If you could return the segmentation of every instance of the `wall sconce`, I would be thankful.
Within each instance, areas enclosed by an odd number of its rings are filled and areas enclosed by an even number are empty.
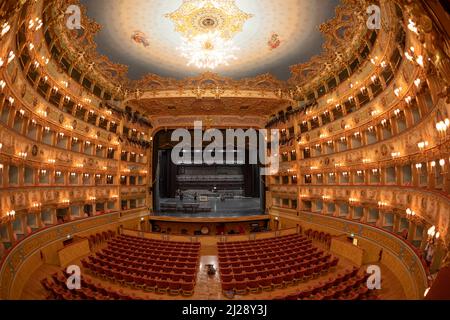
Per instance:
[[[27,157],[27,153],[25,152],[19,152],[18,155],[19,157],[25,159]]]
[[[444,167],[445,165],[445,159],[440,159],[439,163],[441,167]]]
[[[10,51],[8,55],[8,57],[7,64],[8,64],[14,60],[15,56],[14,52],[12,51]]]
[[[416,216],[415,210],[414,212],[411,208],[407,208],[406,211],[406,215],[409,220],[410,220]]]
[[[402,87],[398,87],[400,88],[396,88],[394,91],[394,93],[398,98],[402,90]]]
[[[387,66],[387,63],[384,61],[382,61],[380,65],[383,69],[384,68]]]
[[[419,55],[416,60],[417,64],[419,64],[419,66],[424,67],[424,60],[422,55]]]
[[[414,82],[415,85],[418,89],[421,83],[421,79],[419,78],[417,78]]]
[[[56,160],[54,159],[49,159],[47,160],[49,164],[55,164]]]
[[[10,210],[12,211],[9,211],[6,213],[7,219],[11,220],[15,220],[15,216],[16,214],[15,210]]]
[[[436,162],[435,161],[431,161],[430,166],[434,168],[436,166]]]
[[[1,29],[2,28],[1,30],[0,37],[3,37],[8,31],[9,33],[9,31],[11,27],[8,22],[6,22],[2,25]]]
[[[379,208],[382,209],[388,207],[388,203],[382,201],[378,201],[378,203],[377,203]]]
[[[428,236],[428,241],[434,244],[435,240],[438,240],[440,236],[440,233],[437,231],[435,226],[433,226],[429,228],[427,232]]]
[[[421,163],[417,163],[415,166],[418,171],[420,171],[422,168],[422,164]]]
[[[428,141],[422,141],[417,144],[417,145],[420,150],[421,151],[422,151],[429,145]]]
[[[375,175],[378,175],[379,171],[378,169],[372,169],[372,173]]]
[[[412,102],[412,98],[413,97],[409,96],[405,98],[405,101],[408,105],[409,104]]]
[[[55,174],[57,177],[60,177],[62,173],[60,172],[62,171],[56,171]]]
[[[374,85],[377,81],[377,75],[373,75],[371,78],[372,83],[374,83]]]
[[[439,133],[445,133],[449,127],[450,125],[450,121],[447,117],[445,120],[442,120],[436,123],[436,128]]]
[[[5,87],[6,85],[6,83],[4,80],[0,80],[0,87],[2,91]]]
[[[416,22],[413,22],[410,18],[408,24],[408,29],[413,32],[417,34],[417,35],[419,34],[418,29],[415,23]]]
[[[395,152],[391,153],[392,158],[396,158],[400,157],[400,152]]]

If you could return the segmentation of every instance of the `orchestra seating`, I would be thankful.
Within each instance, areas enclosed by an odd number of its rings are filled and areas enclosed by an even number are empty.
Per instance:
[[[89,236],[88,241],[89,241],[89,245],[91,249],[115,237],[116,233],[114,231],[110,230],[94,234]]]
[[[331,234],[320,231],[309,229],[305,231],[305,236],[310,239],[316,240],[325,244],[329,247],[331,246],[331,238],[332,238]]]
[[[66,283],[67,279],[64,272],[53,273],[50,279],[46,278],[40,281],[47,293],[46,299],[51,300],[142,300],[133,293],[129,295],[124,293],[123,290],[114,290],[109,287],[107,288],[99,283],[95,283],[92,279],[82,275],[80,289],[72,290],[68,290]]]
[[[198,268],[200,253],[200,243],[176,242],[150,239],[121,235],[109,241],[106,248],[89,257],[81,262],[83,267],[97,277],[125,286],[135,289],[140,289],[147,292],[164,293],[175,295],[189,296],[193,294]]]
[[[354,267],[353,269],[347,269],[342,273],[338,273],[335,277],[331,277],[324,282],[320,281],[315,286],[308,286],[305,290],[293,293],[286,296],[274,298],[277,300],[376,300],[379,298],[369,290],[366,284],[369,275],[364,273],[358,272],[358,268]]]
[[[311,240],[299,234],[259,240],[224,243],[218,243],[219,264],[222,284],[222,289],[224,293],[232,292],[242,295],[249,293],[257,293],[263,291],[269,291],[312,279],[326,273],[337,266],[339,259],[313,246]]]

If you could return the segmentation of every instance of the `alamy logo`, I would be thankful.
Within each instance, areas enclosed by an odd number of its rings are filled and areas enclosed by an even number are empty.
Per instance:
[[[270,175],[277,174],[279,169],[279,130],[270,130],[270,140],[268,137],[268,130],[264,129],[259,130],[249,129],[245,131],[242,129],[229,129],[225,130],[225,139],[222,131],[217,129],[209,129],[203,132],[202,121],[194,121],[194,137],[191,136],[191,132],[185,129],[178,129],[173,132],[170,139],[174,142],[180,141],[173,149],[171,155],[172,162],[177,165],[184,164],[204,164],[208,165],[219,164],[245,164],[246,156],[246,152],[248,155],[248,160],[247,164],[261,165],[261,175]],[[210,144],[203,148],[203,142],[210,142]],[[270,155],[267,147],[268,141],[270,141]],[[224,142],[226,146],[224,149]]]
[[[367,280],[367,288],[370,290],[380,290],[381,288],[381,269],[379,266],[375,265],[371,265],[367,267],[367,272],[369,276]]]
[[[381,28],[381,8],[376,5],[372,5],[367,8],[367,13],[369,17],[366,24],[368,29],[371,30],[380,30]]]
[[[70,5],[67,9],[65,13],[70,15],[66,21],[66,25],[69,30],[80,29],[81,29],[81,11],[79,6],[75,5]]]
[[[81,271],[79,266],[75,265],[71,265],[67,267],[66,272],[69,275],[66,282],[66,285],[69,290],[77,290],[81,289]]]

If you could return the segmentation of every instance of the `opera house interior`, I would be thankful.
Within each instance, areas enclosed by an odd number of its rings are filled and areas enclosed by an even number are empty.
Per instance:
[[[0,300],[208,300],[219,301],[264,300],[449,300],[450,294],[450,19],[448,2],[436,0],[95,0],[0,0]]]

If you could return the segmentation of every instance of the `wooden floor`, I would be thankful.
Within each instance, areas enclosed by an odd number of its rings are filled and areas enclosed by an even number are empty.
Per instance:
[[[96,278],[88,274],[94,280],[108,288],[116,289],[132,295],[150,300],[177,300],[181,299],[186,300],[228,300],[228,298],[222,294],[219,271],[213,276],[207,275],[206,264],[213,264],[218,267],[217,248],[214,246],[210,247],[202,247],[201,251],[200,266],[195,289],[194,295],[187,298],[179,296],[170,296],[166,294],[147,293],[141,290],[136,290],[117,285],[108,281]],[[339,257],[340,259],[337,269],[333,272],[325,275],[313,280],[293,286],[268,292],[264,292],[256,294],[250,294],[243,296],[236,295],[233,299],[238,300],[242,299],[249,300],[268,300],[306,289],[320,281],[324,281],[333,275],[353,266],[351,262],[343,257]],[[22,293],[21,299],[28,300],[40,300],[45,299],[46,293],[39,282],[44,278],[49,277],[52,273],[63,270],[58,266],[45,264],[32,274]],[[382,278],[382,289],[376,293],[381,299],[392,300],[405,299],[406,295],[399,281],[393,273],[386,267],[381,264]],[[81,265],[79,260],[72,263],[73,264]],[[324,247],[319,243],[313,243],[319,247]]]

